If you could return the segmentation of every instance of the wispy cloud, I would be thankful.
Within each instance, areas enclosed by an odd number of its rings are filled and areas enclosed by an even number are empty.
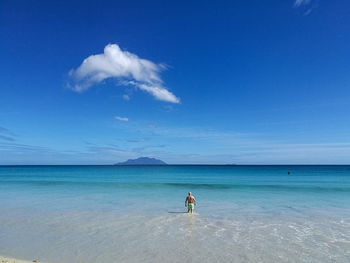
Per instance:
[[[0,150],[3,151],[15,152],[18,154],[34,153],[32,152],[39,153],[37,152],[49,153],[53,152],[55,151],[47,147],[38,146],[34,145],[23,144],[17,143],[13,143],[13,141],[10,141],[6,142],[0,142]]]
[[[126,117],[115,116],[115,120],[116,119],[120,121],[128,122],[130,120]]]
[[[163,64],[157,64],[149,60],[143,59],[130,52],[121,50],[117,44],[108,44],[104,49],[104,53],[102,54],[92,55],[85,59],[81,65],[76,69],[71,70],[69,74],[73,84],[68,85],[74,90],[81,93],[94,85],[102,82],[107,79],[113,78],[126,85],[134,86],[149,93],[155,97],[156,99],[173,103],[179,103],[181,100],[168,90],[163,84],[163,82],[160,76],[160,72],[166,68]]]
[[[12,137],[10,136],[15,136],[11,131],[4,127],[0,126],[0,140],[2,140],[10,142],[12,142],[16,140]],[[2,134],[6,134],[7,135],[2,135]]]
[[[202,139],[206,140],[209,138],[218,138],[224,140],[228,138],[241,138],[247,136],[258,135],[255,133],[244,133],[233,131],[225,131],[207,128],[200,126],[190,126],[186,127],[180,126],[162,126],[158,125],[158,126],[151,124],[142,128],[143,131],[148,132],[154,136],[165,136],[171,138],[185,138]]]
[[[295,0],[294,5],[296,7],[302,6],[303,5],[307,5],[311,3],[311,0]]]
[[[127,142],[136,143],[148,141],[150,139],[147,137],[141,137],[143,138],[138,138],[126,139]]]
[[[126,94],[125,94],[122,96],[124,100],[129,101],[130,100],[130,96]]]
[[[163,145],[143,145],[145,146],[136,147],[132,149],[132,151],[140,153],[144,152],[145,150],[157,148],[163,148],[167,146]]]
[[[9,141],[15,141],[15,139],[12,139],[14,138],[8,136],[0,135],[0,139],[2,140]]]
[[[106,145],[102,146],[99,145],[89,146],[88,149],[90,152],[96,152],[114,154],[127,154],[131,153],[115,145],[111,144],[110,145]]]
[[[0,133],[5,132],[9,132],[9,130],[1,126],[0,127]]]
[[[294,4],[294,8],[300,9],[303,14],[303,16],[307,16],[311,14],[312,11],[316,8],[317,8],[318,4],[317,0],[295,0]]]

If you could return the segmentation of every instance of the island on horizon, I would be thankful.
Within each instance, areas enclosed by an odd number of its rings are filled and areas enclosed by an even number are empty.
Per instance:
[[[166,165],[168,164],[159,159],[147,157],[140,157],[136,159],[128,159],[128,160],[124,162],[120,162],[113,165]]]

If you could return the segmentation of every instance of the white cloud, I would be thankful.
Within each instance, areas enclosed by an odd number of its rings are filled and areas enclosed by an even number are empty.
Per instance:
[[[129,101],[130,100],[130,96],[126,94],[125,94],[122,96],[124,100]]]
[[[142,90],[143,90],[150,93],[155,97],[160,100],[166,101],[174,103],[179,103],[180,101],[177,97],[166,89],[159,85],[139,84],[134,84],[137,86]]]
[[[81,65],[76,69],[70,70],[69,75],[73,84],[69,86],[76,92],[83,92],[92,86],[110,78],[116,79],[125,84],[134,86],[149,93],[159,100],[175,103],[179,103],[181,101],[177,97],[163,86],[163,82],[160,76],[160,72],[165,69],[165,66],[161,64],[156,64],[148,60],[140,58],[136,55],[127,51],[122,51],[117,44],[108,44],[104,49],[104,53],[102,54],[92,55],[85,59]]]
[[[125,117],[115,116],[115,120],[116,119],[120,121],[128,122],[129,120],[129,119]]]
[[[298,6],[310,4],[311,0],[295,0],[294,5],[296,7],[300,7]]]

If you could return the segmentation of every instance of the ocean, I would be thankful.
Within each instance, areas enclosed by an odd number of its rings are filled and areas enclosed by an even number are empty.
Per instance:
[[[350,262],[350,166],[240,166],[174,166],[0,166],[0,255],[25,259],[37,259],[51,263],[130,262],[268,262]],[[198,202],[193,215],[187,214],[184,206],[186,195],[190,190]]]

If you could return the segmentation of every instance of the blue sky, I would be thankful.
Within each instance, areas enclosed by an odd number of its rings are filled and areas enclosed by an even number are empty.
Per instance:
[[[350,1],[299,0],[271,1],[38,1],[2,0],[0,4],[0,164],[108,164],[142,156],[157,157],[169,163],[248,164],[350,164],[350,28]]]

